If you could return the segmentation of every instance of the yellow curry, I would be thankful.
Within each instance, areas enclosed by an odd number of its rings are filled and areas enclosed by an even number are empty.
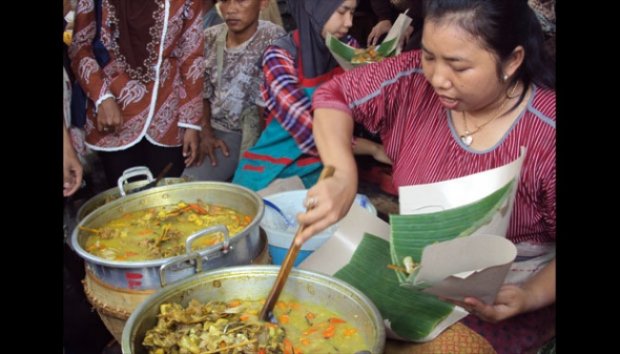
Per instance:
[[[81,230],[91,233],[85,243],[85,250],[94,255],[105,259],[119,261],[140,261],[172,257],[185,253],[185,242],[188,236],[206,228],[217,225],[226,225],[230,238],[241,231],[252,221],[251,217],[226,207],[206,204],[199,201],[195,203],[180,202],[174,205],[150,208],[124,214],[119,218],[111,220],[98,229],[92,229],[81,226]],[[192,250],[207,248],[223,241],[224,235],[220,232],[207,234],[193,242]]]

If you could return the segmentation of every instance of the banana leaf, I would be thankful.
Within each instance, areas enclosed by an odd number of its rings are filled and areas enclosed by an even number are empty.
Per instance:
[[[364,293],[378,308],[384,319],[389,321],[391,329],[399,336],[413,341],[424,340],[438,324],[439,324],[452,312],[454,305],[439,300],[433,296],[422,292],[409,290],[400,286],[393,270],[386,268],[391,262],[389,251],[389,243],[379,237],[366,233],[349,263],[334,274],[334,276],[349,283]]]
[[[390,215],[391,234],[390,251],[391,259],[394,264],[404,268],[403,258],[410,255],[416,263],[420,263],[422,252],[425,246],[438,242],[446,241],[459,237],[469,236],[482,226],[490,222],[496,213],[507,206],[512,194],[512,190],[516,185],[516,180],[513,180],[497,191],[478,201],[463,206],[442,211],[424,214],[404,215]],[[402,272],[394,272],[403,287],[422,288],[413,285],[417,271],[409,275]]]
[[[346,70],[350,70],[356,67],[367,64],[355,64],[351,63],[357,49],[344,43],[337,38],[328,33],[326,40],[326,45],[341,67]],[[382,42],[376,49],[377,52],[381,57],[386,58],[395,55],[399,38],[391,38],[393,39]]]

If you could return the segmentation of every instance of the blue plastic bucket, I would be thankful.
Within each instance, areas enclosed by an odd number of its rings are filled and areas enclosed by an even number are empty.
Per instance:
[[[295,224],[289,225],[279,213],[270,207],[265,206],[265,212],[260,224],[267,234],[272,263],[278,265],[282,263],[291,244],[298,227],[296,215],[306,210],[303,204],[308,190],[294,190],[271,195],[263,198],[278,206],[288,219]],[[327,241],[337,228],[339,224],[335,224],[322,232],[314,236],[303,244],[294,264],[296,266],[300,263],[314,251]],[[365,195],[358,194],[355,199],[355,202],[366,209],[371,214],[376,216],[376,209]]]

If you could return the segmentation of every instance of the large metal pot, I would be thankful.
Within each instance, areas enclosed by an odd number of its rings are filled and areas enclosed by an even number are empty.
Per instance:
[[[141,344],[147,330],[155,326],[160,304],[167,302],[176,302],[186,306],[192,298],[205,303],[211,300],[229,300],[233,298],[256,299],[267,297],[279,271],[279,266],[242,266],[219,269],[200,274],[160,290],[145,301],[133,312],[124,328],[122,338],[122,350],[124,354],[137,354],[148,353]],[[283,292],[301,301],[310,302],[328,307],[356,325],[362,337],[366,338],[369,351],[374,354],[382,353],[385,342],[385,332],[382,316],[372,302],[362,293],[349,284],[338,279],[315,272],[293,269],[284,287]]]
[[[77,222],[79,222],[96,209],[110,202],[130,194],[140,188],[146,187],[150,183],[154,183],[155,179],[149,169],[144,166],[138,166],[125,170],[118,180],[117,187],[111,188],[94,196],[85,202],[79,209],[77,213]],[[189,181],[186,177],[167,177],[158,181],[154,187],[181,183]],[[130,178],[138,177],[142,176],[146,179],[129,182]]]
[[[259,234],[259,224],[264,212],[264,204],[259,195],[245,187],[223,182],[189,182],[153,188],[111,202],[98,208],[83,219],[74,230],[71,237],[71,246],[85,261],[87,269],[102,281],[116,288],[143,290],[157,289],[206,269],[246,264],[259,255],[263,246]],[[252,222],[237,234],[229,238],[226,226],[218,225],[204,230],[189,237],[186,243],[186,254],[178,256],[138,262],[114,261],[101,258],[85,251],[84,246],[90,233],[80,230],[80,227],[98,228],[107,222],[126,213],[143,209],[174,204],[180,201],[193,202],[199,199],[207,203],[229,207],[252,217]],[[225,233],[225,240],[217,245],[191,253],[191,245],[198,236],[218,231]]]

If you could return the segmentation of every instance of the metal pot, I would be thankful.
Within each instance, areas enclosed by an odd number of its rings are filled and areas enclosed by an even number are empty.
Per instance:
[[[96,209],[110,202],[130,194],[137,189],[144,187],[155,181],[151,172],[147,167],[142,166],[138,166],[125,170],[118,180],[118,186],[114,188],[111,188],[94,196],[84,203],[79,209],[77,213],[77,222],[79,222]],[[169,177],[161,179],[157,182],[156,186],[162,186],[180,183],[189,181],[186,177],[178,178]],[[143,176],[147,179],[129,182],[130,178],[138,177],[139,176]]]
[[[186,306],[192,298],[205,303],[211,300],[225,301],[233,298],[254,299],[266,297],[276,278],[279,270],[279,266],[242,266],[214,270],[195,276],[161,290],[146,300],[133,312],[124,328],[121,345],[124,354],[137,354],[148,353],[142,345],[146,331],[156,325],[160,304],[167,302],[176,302]],[[294,297],[299,301],[310,302],[328,307],[356,325],[362,337],[366,338],[369,351],[374,354],[382,353],[385,342],[385,331],[382,316],[372,302],[362,293],[346,282],[323,274],[304,270],[292,269],[282,292]]]
[[[85,261],[87,269],[104,282],[114,287],[141,290],[157,289],[206,269],[246,264],[259,255],[263,246],[259,234],[259,225],[264,213],[264,205],[261,197],[253,191],[241,186],[222,182],[189,182],[179,184],[152,188],[111,202],[100,207],[85,217],[74,230],[71,237],[71,246]],[[229,237],[225,225],[217,225],[201,231],[189,237],[186,242],[186,254],[173,257],[138,262],[114,261],[101,258],[87,252],[84,248],[89,232],[80,231],[80,227],[98,228],[110,220],[115,219],[126,213],[153,207],[175,204],[181,201],[193,202],[199,199],[210,204],[215,204],[231,208],[252,217],[252,222],[237,234]],[[200,251],[191,252],[191,243],[201,235],[218,231],[225,233],[225,241]]]

